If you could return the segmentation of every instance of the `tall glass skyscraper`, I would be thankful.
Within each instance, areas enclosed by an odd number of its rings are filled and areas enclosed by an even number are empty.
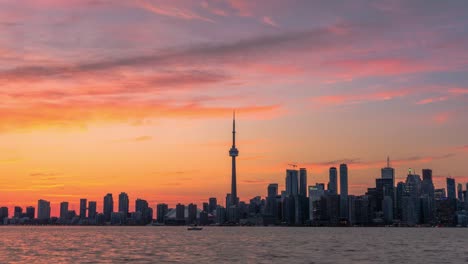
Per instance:
[[[336,167],[331,167],[329,170],[329,177],[328,190],[329,194],[337,194],[338,187],[337,180],[337,171]]]
[[[340,217],[344,219],[348,219],[348,169],[346,164],[341,164],[340,167]]]

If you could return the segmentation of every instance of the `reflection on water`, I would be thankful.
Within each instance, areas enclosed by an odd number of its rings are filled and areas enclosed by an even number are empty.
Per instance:
[[[308,228],[266,227],[206,227],[201,231],[187,231],[186,227],[19,227],[5,226],[0,228],[0,263],[17,262],[91,263],[104,262],[112,263],[131,262],[141,263],[170,262],[193,263],[224,263],[228,262],[247,263],[402,263],[468,263],[468,229],[404,228]]]

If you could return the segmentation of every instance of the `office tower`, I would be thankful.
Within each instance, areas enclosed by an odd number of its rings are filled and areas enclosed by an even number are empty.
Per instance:
[[[185,222],[185,205],[179,203],[179,204],[176,205],[176,221],[180,222],[183,221]]]
[[[455,200],[456,198],[455,179],[451,178],[447,178],[446,180],[447,186],[447,198],[450,200]]]
[[[221,206],[217,206],[216,211],[216,223],[219,224],[224,224],[226,221],[226,210],[225,208]]]
[[[34,219],[35,217],[35,208],[32,206],[28,206],[26,209],[26,217],[28,217],[30,219]]]
[[[386,196],[389,196],[392,201],[394,200],[394,189],[393,182],[394,184],[394,179],[390,178],[379,178],[377,179],[376,180],[376,203],[377,201],[375,208],[376,211],[383,211],[383,203]],[[393,207],[393,202],[392,205]]]
[[[3,220],[4,218],[8,218],[9,216],[9,212],[8,207],[1,207],[0,210],[0,224],[3,224]]]
[[[318,204],[323,196],[325,195],[324,185],[322,184],[317,184],[314,186],[310,186],[308,187],[309,191],[309,218],[312,222],[320,220],[318,218],[318,209],[319,205]]]
[[[38,214],[37,212],[38,217],[36,217],[40,220],[44,221],[50,219],[50,202],[45,200],[40,199],[39,201],[38,199]]]
[[[88,218],[92,220],[95,220],[97,213],[97,202],[95,201],[89,201],[88,206]]]
[[[396,193],[396,207],[395,218],[401,220],[402,214],[402,199],[406,192],[406,185],[404,182],[400,182],[397,184]]]
[[[60,205],[60,218],[62,219],[66,219],[68,217],[68,213],[69,203],[67,202],[61,202]]]
[[[274,183],[272,183],[268,185],[267,192],[265,215],[272,216],[274,220],[272,221],[275,221],[278,214],[278,212],[277,207],[278,207],[277,203],[278,189],[278,184]]]
[[[227,195],[226,193],[225,203],[226,207],[229,207],[232,203],[232,198],[231,198],[232,196],[229,192]]]
[[[296,170],[288,170],[290,169],[286,170],[286,194],[289,195],[298,195],[298,171]]]
[[[150,217],[150,209],[147,201],[142,199],[136,199],[135,204],[135,212],[137,212],[141,213],[141,224],[146,224],[150,223],[152,216]]]
[[[209,223],[209,216],[207,212],[205,210],[204,212],[200,212],[199,217],[199,225],[208,225]]]
[[[457,185],[457,197],[460,202],[464,201],[463,200],[463,194],[462,185],[463,184],[459,183]]]
[[[428,169],[423,169],[422,171],[423,179],[421,187],[421,192],[423,195],[427,195],[430,197],[428,198],[434,199],[434,191],[435,191],[433,182],[432,177],[432,170]]]
[[[395,169],[390,166],[390,159],[391,158],[387,157],[387,165],[386,167],[381,169],[381,178],[384,179],[391,179],[393,180],[392,185],[395,186],[394,179],[395,179],[394,170]]]
[[[168,205],[163,203],[157,205],[157,222],[160,223],[164,223],[164,221],[165,217],[168,212]]]
[[[209,212],[210,208],[208,207],[210,207],[208,202],[203,202],[202,207],[203,205],[203,211],[208,212]]]
[[[123,213],[125,218],[126,217],[127,217],[129,210],[129,199],[128,195],[124,192],[123,192],[119,194],[119,212]]]
[[[191,202],[188,206],[188,224],[196,224],[197,216],[197,205],[192,203]]]
[[[236,135],[235,126],[235,113],[233,116],[233,121],[232,142],[232,146],[229,152],[229,154],[232,158],[232,167],[231,196],[230,202],[232,203],[228,205],[237,205],[238,203],[237,189],[236,176],[236,158],[239,154],[239,152],[237,148],[236,149],[235,138],[235,133]]]
[[[209,198],[209,208],[208,208],[209,210],[205,212],[213,213],[216,209],[217,205],[217,198],[213,197]]]
[[[341,164],[340,167],[340,217],[343,219],[348,219],[348,169],[346,164]]]
[[[407,177],[405,185],[406,189],[404,194],[402,198],[402,221],[406,224],[411,226],[416,225],[420,223],[421,215],[421,204],[420,200],[421,190],[421,184],[422,182],[420,176],[415,174],[412,174],[411,169]]]
[[[329,170],[329,175],[328,192],[331,194],[335,194],[339,193],[337,191],[338,186],[337,181],[337,171],[336,167],[331,167]]]
[[[113,198],[111,193],[109,193],[104,196],[103,206],[103,210],[105,221],[107,222],[111,221],[111,214],[113,213],[114,205]]]
[[[307,195],[307,172],[306,168],[300,168],[299,173],[300,178],[299,185],[299,195],[306,197]]]
[[[84,199],[80,199],[80,218],[86,218],[87,204],[87,199],[82,198]]]
[[[14,217],[17,218],[21,218],[23,211],[23,209],[21,207],[17,206],[15,206],[14,209]]]

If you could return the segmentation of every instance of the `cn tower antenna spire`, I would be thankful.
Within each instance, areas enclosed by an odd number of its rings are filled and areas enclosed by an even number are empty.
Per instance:
[[[230,150],[229,151],[229,155],[232,159],[232,167],[231,188],[231,198],[230,205],[238,205],[237,187],[236,166],[236,158],[239,154],[239,152],[237,148],[236,147],[235,137],[236,133],[235,126],[235,109],[233,112],[233,122],[232,141],[232,146]]]

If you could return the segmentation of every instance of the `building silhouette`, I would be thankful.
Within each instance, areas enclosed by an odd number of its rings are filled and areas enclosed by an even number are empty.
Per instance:
[[[348,219],[348,169],[346,164],[341,164],[340,167],[340,203],[339,201],[340,207],[340,217],[343,219]]]
[[[330,167],[329,171],[329,175],[328,192],[331,194],[337,194],[338,187],[337,180],[337,171],[336,167]]]
[[[111,220],[111,216],[114,210],[114,205],[113,198],[111,193],[109,193],[104,196],[103,204],[103,208],[104,218],[106,222],[110,222]]]

